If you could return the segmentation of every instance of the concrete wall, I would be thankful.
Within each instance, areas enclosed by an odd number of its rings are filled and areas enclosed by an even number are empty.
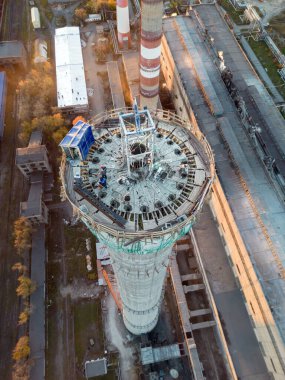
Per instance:
[[[259,343],[268,369],[273,375],[275,379],[285,379],[285,351],[283,343],[257,276],[255,272],[250,258],[240,234],[228,203],[220,183],[217,178],[212,189],[212,197],[210,203],[212,212],[216,219],[220,227],[220,232],[224,239],[230,262],[232,263],[233,271],[243,293],[246,307]],[[181,79],[176,67],[165,37],[162,37],[162,47],[161,66],[167,86],[171,92],[173,101],[178,115],[191,122],[195,130],[199,133],[199,128],[193,111],[190,104]]]

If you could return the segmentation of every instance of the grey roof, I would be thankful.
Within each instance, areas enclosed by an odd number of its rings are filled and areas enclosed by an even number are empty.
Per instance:
[[[41,145],[43,137],[42,135],[42,131],[38,130],[36,130],[31,133],[31,134],[29,142],[28,147],[32,147]]]
[[[18,41],[3,41],[1,42],[0,43],[0,59],[3,58],[8,58],[17,57],[21,58],[24,54],[25,51],[22,42]]]
[[[171,359],[175,358],[179,358],[181,355],[178,343],[166,346],[154,348],[150,346],[141,348],[141,356],[142,364],[145,365],[157,362],[165,361]]]
[[[129,52],[127,53],[123,53],[122,58],[123,56],[123,62],[125,69],[128,83],[130,88],[132,98],[133,97],[134,98],[139,96],[139,80],[140,76],[139,67],[138,61],[139,63],[139,53],[137,52]]]
[[[29,146],[25,148],[17,148],[16,153],[16,163],[17,165],[41,161],[45,160],[46,153],[46,149],[45,145],[41,145],[37,146]]]
[[[27,202],[21,202],[21,215],[26,217],[30,217],[39,215],[41,214],[42,194],[42,189],[43,185],[42,181],[38,181],[36,182],[32,182],[31,185]]]
[[[107,68],[110,86],[113,104],[114,108],[120,108],[125,107],[125,103],[120,76],[118,65],[116,61],[111,61],[107,63]]]
[[[85,362],[85,374],[88,380],[89,377],[90,378],[98,376],[107,374],[107,362],[106,358],[101,358],[103,359],[100,359],[88,361]]]
[[[42,224],[37,226],[33,233],[32,242],[31,278],[36,283],[37,287],[35,291],[31,296],[32,313],[30,317],[29,328],[29,332],[31,353],[30,356],[33,362],[30,374],[30,380],[44,380],[45,376],[45,226]]]

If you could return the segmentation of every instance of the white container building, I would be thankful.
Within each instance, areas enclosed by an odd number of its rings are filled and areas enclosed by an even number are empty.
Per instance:
[[[41,28],[41,24],[39,11],[37,7],[32,7],[31,10],[31,19],[34,29],[39,29]]]
[[[80,36],[79,27],[66,27],[57,29],[56,28],[55,39],[56,78],[57,84],[57,98],[58,108],[60,108],[62,112],[69,113],[83,113],[88,111],[88,100],[85,77]]]

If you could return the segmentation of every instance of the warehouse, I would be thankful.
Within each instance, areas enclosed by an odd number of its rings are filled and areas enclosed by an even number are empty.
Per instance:
[[[57,84],[57,98],[58,108],[60,108],[63,113],[68,114],[84,113],[88,111],[88,102],[85,77],[79,30],[79,27],[66,27],[62,28],[56,29],[55,40],[56,76]]]

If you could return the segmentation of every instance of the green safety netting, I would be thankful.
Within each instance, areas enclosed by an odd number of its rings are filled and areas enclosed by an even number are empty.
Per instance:
[[[130,254],[141,255],[152,254],[167,248],[171,246],[178,240],[183,236],[189,232],[192,227],[194,223],[195,219],[193,218],[190,223],[186,225],[178,232],[173,232],[171,235],[167,234],[169,236],[162,236],[161,239],[155,237],[151,242],[151,238],[146,238],[146,244],[144,238],[138,241],[129,244],[130,240],[121,238],[117,239],[115,237],[94,229],[87,221],[83,220],[84,223],[91,232],[97,237],[99,241],[105,244],[110,248],[123,253]],[[161,243],[157,244],[158,240]]]

